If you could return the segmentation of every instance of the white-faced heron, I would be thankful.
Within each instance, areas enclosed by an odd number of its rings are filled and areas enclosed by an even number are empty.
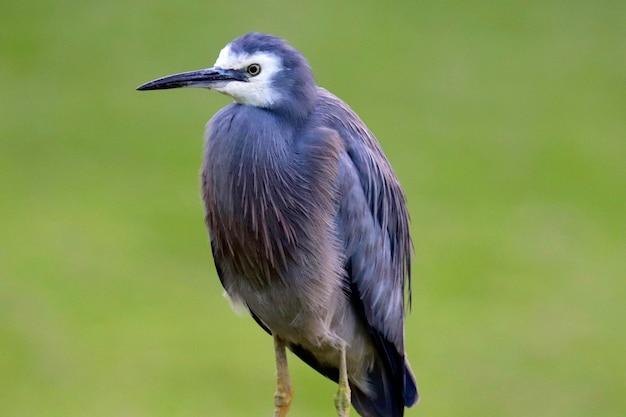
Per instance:
[[[221,283],[232,302],[246,307],[255,321],[274,338],[277,372],[277,391],[275,395],[275,417],[286,417],[293,393],[287,368],[286,347],[321,374],[339,383],[335,404],[339,416],[347,417],[351,403],[362,417],[399,417],[418,400],[416,383],[405,354],[404,339],[405,295],[410,303],[410,258],[412,249],[405,195],[377,140],[362,121],[344,102],[316,84],[310,65],[302,54],[283,40],[267,34],[250,33],[235,39],[221,50],[214,67],[165,77],[139,86],[139,91],[197,86],[230,95],[235,101],[215,114],[207,125],[204,159],[201,174],[203,200],[214,260]]]

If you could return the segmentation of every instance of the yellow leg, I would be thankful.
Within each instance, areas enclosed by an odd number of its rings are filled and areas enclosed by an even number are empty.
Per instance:
[[[351,394],[348,381],[346,359],[346,352],[345,345],[342,345],[341,351],[339,373],[338,390],[334,398],[335,407],[337,411],[338,417],[348,417],[349,415],[351,401],[350,398]]]
[[[290,407],[293,395],[293,391],[289,376],[285,342],[277,336],[274,336],[274,342],[276,363],[277,375],[277,390],[274,397],[275,399],[275,408],[274,417],[286,417]]]

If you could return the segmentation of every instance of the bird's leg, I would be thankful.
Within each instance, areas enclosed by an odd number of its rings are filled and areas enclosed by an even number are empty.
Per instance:
[[[286,417],[290,407],[293,395],[293,391],[289,376],[285,342],[278,336],[274,335],[274,342],[276,363],[277,375],[277,389],[274,396],[275,402],[275,408],[274,417]]]
[[[351,399],[351,393],[348,381],[346,359],[346,348],[344,343],[341,347],[339,373],[338,390],[334,398],[335,406],[339,417],[348,417],[349,415]]]

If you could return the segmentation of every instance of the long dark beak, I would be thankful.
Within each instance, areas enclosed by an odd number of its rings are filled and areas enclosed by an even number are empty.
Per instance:
[[[231,81],[248,81],[245,76],[241,71],[216,67],[205,69],[181,73],[160,78],[144,84],[138,87],[137,90],[147,90],[168,89],[186,87],[198,87],[209,88],[219,86]]]

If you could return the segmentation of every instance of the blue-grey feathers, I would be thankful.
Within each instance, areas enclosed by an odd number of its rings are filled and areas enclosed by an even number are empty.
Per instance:
[[[285,339],[293,352],[325,376],[337,380],[338,350],[342,343],[348,344],[348,371],[356,410],[364,417],[401,417],[405,408],[417,402],[417,388],[404,353],[405,287],[410,295],[410,258],[412,249],[405,198],[399,183],[375,138],[360,119],[346,104],[324,89],[317,87],[306,59],[281,39],[268,35],[252,33],[232,41],[229,48],[238,53],[252,54],[259,51],[275,54],[281,61],[283,69],[272,80],[272,89],[279,89],[281,100],[267,109],[241,104],[231,104],[216,114],[207,125],[205,157],[202,170],[202,189],[214,257],[220,278],[228,294],[245,304],[261,327]]]

